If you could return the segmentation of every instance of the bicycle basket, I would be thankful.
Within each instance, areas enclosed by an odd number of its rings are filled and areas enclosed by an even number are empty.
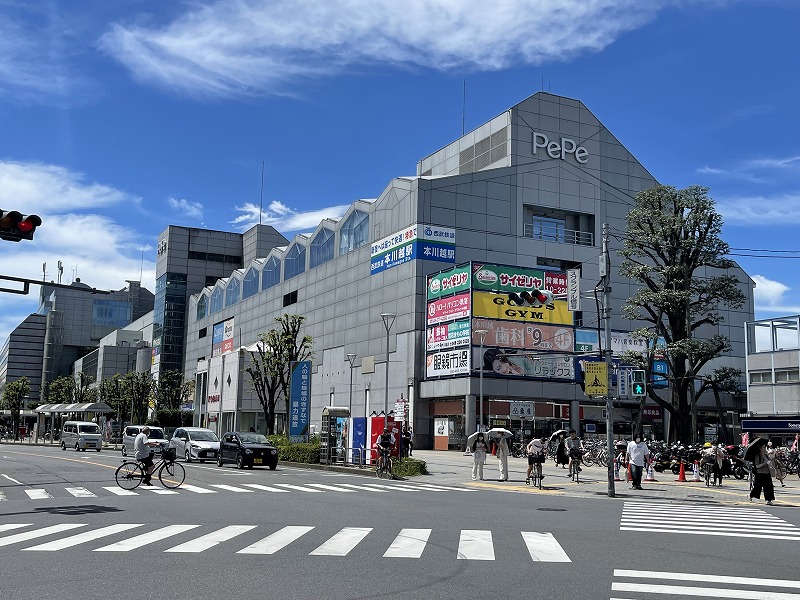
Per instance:
[[[162,459],[166,462],[174,462],[176,459],[176,448],[165,448],[162,452]]]

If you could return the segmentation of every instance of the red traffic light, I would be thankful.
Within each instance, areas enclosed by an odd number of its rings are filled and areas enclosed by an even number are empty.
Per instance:
[[[0,210],[0,239],[17,242],[23,240],[32,240],[35,231],[38,226],[42,224],[41,218],[37,215],[31,215],[23,216],[19,211],[4,211]]]

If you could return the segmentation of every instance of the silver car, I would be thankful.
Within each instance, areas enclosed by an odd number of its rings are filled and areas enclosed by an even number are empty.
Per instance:
[[[121,448],[122,456],[134,455],[134,444],[136,436],[140,433],[144,425],[129,425],[124,428]],[[166,439],[163,429],[156,426],[149,426],[150,432],[147,442],[158,442],[159,446],[152,448],[156,454],[161,454],[164,448],[169,447],[169,440]]]
[[[209,460],[216,460],[220,445],[219,439],[215,433],[209,429],[194,427],[183,427],[176,429],[170,441],[170,447],[175,449],[177,457],[183,458],[188,462],[195,460],[202,462]]]

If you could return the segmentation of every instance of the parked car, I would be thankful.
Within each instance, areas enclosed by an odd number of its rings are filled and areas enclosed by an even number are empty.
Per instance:
[[[209,429],[194,427],[182,427],[176,429],[170,441],[169,446],[175,449],[177,457],[182,457],[188,462],[195,460],[202,462],[216,459],[220,445],[219,439],[213,431]]]
[[[126,456],[134,454],[134,444],[136,436],[140,433],[144,425],[131,425],[124,428],[121,452],[122,456]],[[156,454],[161,454],[165,448],[169,447],[169,440],[167,440],[162,427],[149,426],[150,432],[148,442],[158,442],[159,445],[153,448]]]
[[[96,423],[80,421],[66,421],[63,425],[61,436],[61,449],[73,448],[77,451],[85,451],[88,449],[94,449],[99,453],[102,447],[102,435],[99,427]]]
[[[278,461],[278,454],[277,450],[264,435],[251,432],[226,432],[222,438],[216,464],[221,467],[227,462],[235,463],[238,469],[242,469],[246,467],[251,469],[255,465],[266,465],[272,470],[276,469]]]

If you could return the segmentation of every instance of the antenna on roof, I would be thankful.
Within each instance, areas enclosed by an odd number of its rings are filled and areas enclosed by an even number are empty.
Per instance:
[[[262,159],[261,181],[260,200],[259,221],[259,225],[263,224],[262,223],[263,207],[263,198],[264,176],[264,160]]]
[[[462,138],[465,133],[465,115],[466,93],[466,81],[464,78],[463,84],[463,88],[462,109]]]

